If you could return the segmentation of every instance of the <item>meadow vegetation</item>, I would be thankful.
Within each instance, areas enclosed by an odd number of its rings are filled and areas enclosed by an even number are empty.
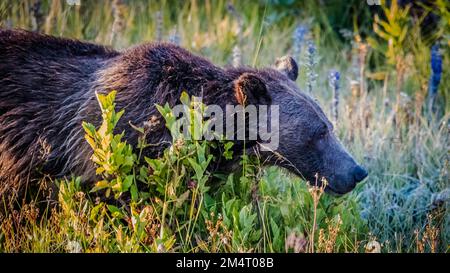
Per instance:
[[[232,143],[188,140],[172,131],[173,141],[161,158],[145,158],[141,153],[150,144],[145,142],[145,135],[151,132],[152,123],[143,129],[131,125],[129,130],[137,130],[142,136],[137,147],[132,147],[114,127],[125,110],[115,108],[115,92],[97,96],[103,121],[99,129],[88,123],[82,124],[93,153],[92,159],[102,179],[94,185],[85,185],[77,176],[59,180],[43,179],[39,190],[18,203],[13,210],[3,205],[0,214],[0,252],[448,252],[450,243],[449,176],[450,59],[450,4],[444,0],[436,0],[434,7],[422,6],[424,13],[418,15],[409,7],[398,6],[395,1],[382,1],[382,6],[369,6],[363,1],[334,1],[325,7],[318,1],[269,0],[265,1],[119,1],[81,1],[81,5],[70,5],[65,1],[6,1],[0,2],[0,26],[22,28],[109,45],[119,49],[147,41],[171,41],[207,58],[219,65],[271,66],[277,57],[291,53],[300,65],[299,87],[316,98],[335,126],[336,133],[348,149],[369,171],[369,177],[350,193],[340,197],[329,196],[313,180],[308,183],[280,168],[264,166],[258,157],[231,152]],[[241,166],[240,171],[232,173],[216,173],[209,168],[215,159],[212,151],[219,147],[226,159],[237,158]],[[186,93],[179,99],[189,107],[193,118],[206,107],[194,102]],[[169,129],[174,120],[170,107],[159,104],[158,108]],[[432,31],[428,31],[423,23],[431,13],[439,16]]]

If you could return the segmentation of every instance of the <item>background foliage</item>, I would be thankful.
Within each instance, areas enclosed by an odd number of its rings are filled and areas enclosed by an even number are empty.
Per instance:
[[[132,147],[113,129],[122,112],[114,107],[114,94],[98,98],[104,113],[100,129],[85,123],[86,139],[95,151],[93,159],[104,179],[87,189],[79,178],[42,182],[41,194],[48,193],[47,183],[58,183],[58,203],[28,200],[13,211],[1,210],[0,251],[53,252],[122,252],[151,251],[216,252],[221,251],[258,252],[427,252],[448,251],[450,233],[448,208],[449,192],[449,94],[450,9],[448,1],[415,1],[414,5],[406,6],[410,1],[381,1],[382,5],[369,5],[364,1],[303,1],[282,0],[250,1],[81,1],[81,5],[70,5],[65,1],[7,1],[0,2],[0,26],[17,27],[109,45],[119,49],[147,41],[171,41],[208,58],[218,65],[246,65],[260,67],[272,65],[276,58],[289,53],[297,59],[301,67],[298,83],[302,90],[311,90],[329,116],[336,116],[336,132],[353,155],[369,169],[369,177],[351,193],[339,198],[322,194],[322,189],[312,186],[276,167],[263,168],[258,159],[236,154],[243,167],[243,173],[225,174],[210,173],[206,168],[212,161],[211,143],[176,140],[160,159],[141,158],[139,151],[147,144]],[[328,73],[339,70],[339,84],[330,86]],[[431,78],[438,79],[435,98],[429,93]],[[161,105],[159,109],[170,121],[170,109]],[[438,48],[432,61],[431,46]]]

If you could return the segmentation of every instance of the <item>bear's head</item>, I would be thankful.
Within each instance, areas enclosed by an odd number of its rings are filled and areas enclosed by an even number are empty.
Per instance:
[[[295,82],[298,75],[298,67],[295,61],[290,57],[284,57],[277,60],[274,69],[252,70],[241,72],[234,82],[235,97],[238,103],[248,105],[253,104],[257,105],[268,104],[272,106],[278,106],[278,138],[276,147],[260,153],[265,160],[288,169],[301,176],[312,184],[316,183],[316,173],[319,178],[317,184],[321,185],[321,177],[325,177],[328,182],[326,191],[337,195],[344,194],[350,191],[368,175],[367,171],[355,161],[342,145],[335,135],[333,126],[315,100],[300,91]],[[268,124],[275,118],[273,111],[268,111]],[[259,139],[259,145],[264,147],[267,143]]]

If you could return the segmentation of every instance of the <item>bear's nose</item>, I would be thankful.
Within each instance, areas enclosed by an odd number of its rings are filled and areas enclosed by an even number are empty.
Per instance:
[[[358,166],[355,167],[353,174],[354,178],[356,182],[359,182],[363,180],[368,176],[368,172],[362,167],[358,165]]]

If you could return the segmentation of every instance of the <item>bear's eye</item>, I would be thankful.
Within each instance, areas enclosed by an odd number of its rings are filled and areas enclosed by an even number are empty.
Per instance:
[[[325,130],[323,133],[322,131],[319,135],[320,140],[321,139],[326,137],[327,132]]]
[[[320,139],[318,140],[325,138],[328,132],[327,130],[322,130],[320,131],[319,131],[317,135],[317,139]]]

